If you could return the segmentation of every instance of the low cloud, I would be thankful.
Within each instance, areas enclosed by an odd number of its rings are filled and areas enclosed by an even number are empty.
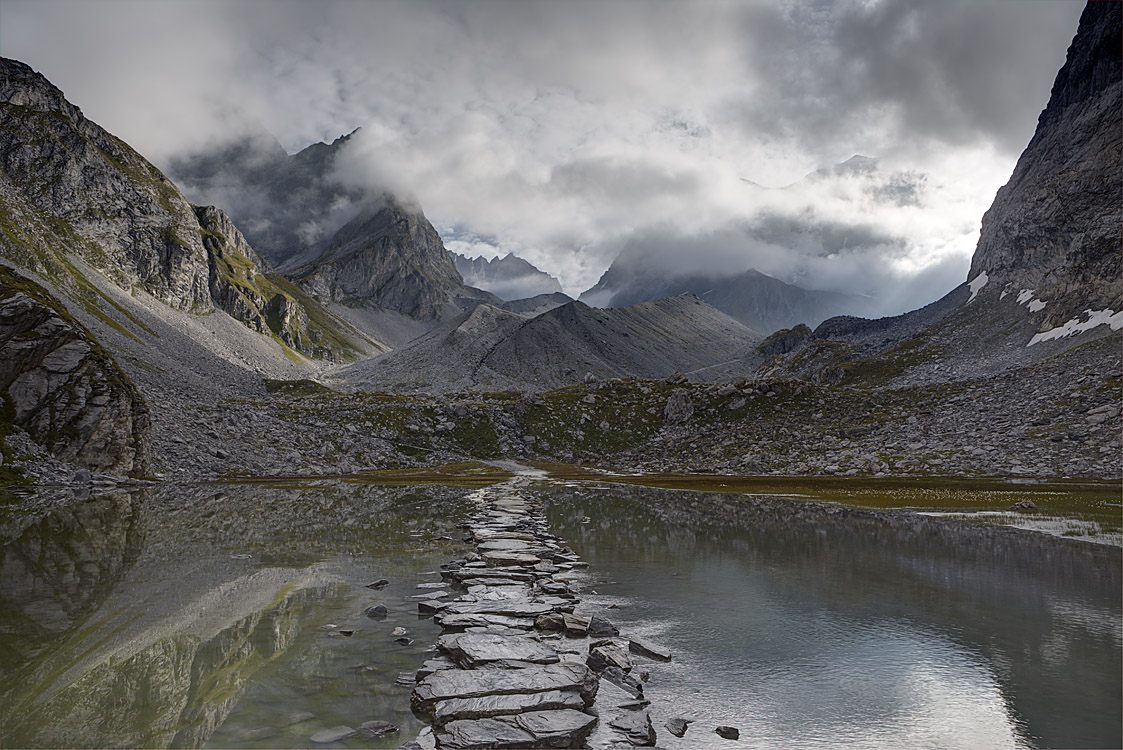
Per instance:
[[[677,238],[682,265],[752,262],[785,279],[891,298],[907,287],[927,301],[963,279],[979,220],[1027,141],[1076,26],[1080,3],[889,0],[822,3],[633,1],[312,3],[295,1],[79,2],[1,0],[0,47],[42,71],[91,117],[163,167],[179,156],[267,129],[290,153],[362,127],[337,175],[353,191],[386,188],[417,201],[450,243],[477,236],[558,276],[571,295],[591,286],[624,245],[652,237]],[[858,154],[881,157],[876,175],[829,174],[798,189],[774,190]],[[803,220],[818,225],[818,234],[768,235],[768,228]],[[309,239],[331,229],[319,217],[302,229]],[[247,199],[233,183],[213,203]],[[837,227],[851,240],[837,248]],[[744,236],[745,244],[714,240]]]

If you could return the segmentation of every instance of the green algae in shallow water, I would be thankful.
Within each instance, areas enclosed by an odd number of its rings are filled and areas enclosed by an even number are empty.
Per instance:
[[[205,483],[211,485],[258,485],[280,489],[312,489],[324,486],[325,480],[340,480],[347,484],[397,486],[412,486],[435,485],[466,488],[480,488],[510,480],[514,475],[508,471],[488,464],[467,462],[408,469],[396,469],[334,475],[318,476],[232,477]]]
[[[835,503],[849,507],[916,511],[987,524],[1006,525],[1118,545],[1123,544],[1123,522],[1119,482],[1086,480],[1026,480],[924,477],[756,477],[671,473],[625,474],[561,464],[536,463],[551,479],[623,484],[689,491],[768,495]],[[1031,502],[1033,507],[1014,508],[1015,504]]]

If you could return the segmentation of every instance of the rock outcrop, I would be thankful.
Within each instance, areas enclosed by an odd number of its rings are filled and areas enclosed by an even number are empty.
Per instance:
[[[982,297],[1030,291],[1045,307],[1041,329],[1052,329],[1086,310],[1123,309],[1120,256],[1123,233],[1123,41],[1123,5],[1110,2],[1089,2],[1085,8],[1065,63],[1055,80],[1048,105],[1041,114],[1035,134],[1021,156],[1008,183],[998,191],[994,202],[983,218],[981,236],[971,265],[970,276]]]
[[[147,470],[150,435],[148,410],[137,390],[109,354],[43,288],[0,265],[0,389],[10,421],[59,458],[93,471],[121,475],[143,475]]]

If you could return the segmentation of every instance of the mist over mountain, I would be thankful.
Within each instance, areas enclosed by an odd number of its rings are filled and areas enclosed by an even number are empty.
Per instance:
[[[310,256],[324,247],[337,230],[358,214],[366,200],[375,199],[379,192],[345,185],[335,176],[336,158],[340,149],[355,133],[343,136],[329,144],[316,143],[290,156],[273,136],[261,129],[193,153],[177,155],[168,165],[168,174],[194,202],[223,206],[252,245],[276,267],[283,268],[298,256]]]
[[[561,285],[556,278],[542,271],[523,259],[513,254],[488,259],[483,257],[469,258],[453,252],[453,259],[457,269],[467,285],[488,291],[506,301],[518,300],[537,296],[563,292]]]

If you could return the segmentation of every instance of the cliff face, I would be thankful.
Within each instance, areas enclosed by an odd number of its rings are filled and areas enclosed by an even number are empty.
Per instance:
[[[1064,64],[1056,77],[1048,104],[1040,116],[1036,132],[1020,158],[1009,182],[998,191],[995,201],[983,218],[981,237],[972,261],[969,279],[976,280],[986,273],[986,286],[978,293],[987,296],[1032,289],[1036,298],[1046,304],[1043,330],[1055,327],[1087,310],[1123,309],[1123,289],[1120,285],[1120,252],[1123,233],[1123,165],[1121,147],[1123,132],[1123,6],[1115,2],[1088,2]]]
[[[307,309],[314,303],[282,283],[265,283],[272,271],[219,209],[193,207],[164,175],[129,146],[90,121],[45,78],[17,60],[0,60],[0,255],[82,299],[87,309],[105,304],[95,279],[87,279],[71,260],[75,255],[125,290],[141,290],[173,308],[198,314],[221,309],[247,325],[311,356],[345,360],[365,348],[362,336],[323,311]]]
[[[43,288],[0,265],[0,394],[4,397],[8,421],[28,432],[31,438],[61,459],[95,471],[121,475],[143,475],[147,470],[150,430],[148,409],[133,384],[104,349]]]
[[[9,189],[19,194],[22,212],[32,212],[55,229],[56,251],[73,252],[126,287],[139,286],[169,306],[185,310],[213,311],[207,287],[208,270],[193,209],[166,177],[123,142],[88,120],[45,78],[17,60],[3,59],[0,63],[0,168]],[[4,216],[6,236],[14,234],[25,224],[21,217]],[[27,264],[37,270],[43,262]],[[13,210],[5,204],[5,215]]]

